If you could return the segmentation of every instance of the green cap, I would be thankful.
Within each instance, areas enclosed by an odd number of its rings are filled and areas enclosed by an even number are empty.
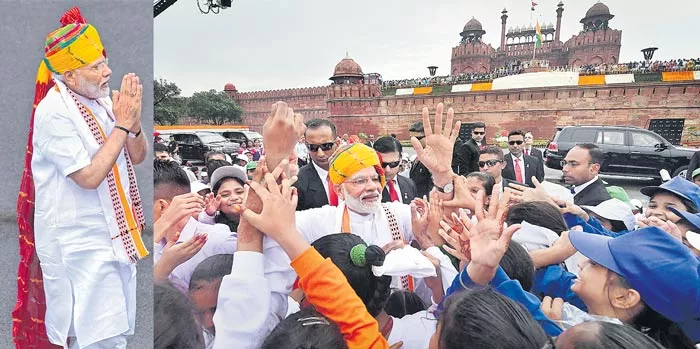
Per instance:
[[[691,174],[691,178],[695,178],[696,176],[700,175],[700,167],[693,170],[693,172]]]
[[[246,170],[255,170],[257,167],[257,161],[249,161],[246,166]]]
[[[630,203],[630,199],[624,188],[623,188],[619,186],[607,186],[606,189],[612,198],[616,198],[628,204]]]

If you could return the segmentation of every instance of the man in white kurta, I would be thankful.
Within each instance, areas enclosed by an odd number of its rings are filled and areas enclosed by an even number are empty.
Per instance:
[[[121,91],[114,94],[114,106],[110,100],[108,82],[111,72],[94,27],[89,26],[90,37],[79,37],[70,42],[83,42],[84,46],[68,47],[72,56],[83,55],[70,64],[57,65],[44,60],[53,74],[55,84],[36,107],[32,142],[33,150],[31,162],[35,189],[35,246],[42,270],[46,305],[45,324],[49,340],[55,344],[73,348],[126,348],[126,336],[134,333],[136,305],[136,274],[135,261],[148,254],[140,238],[142,219],[137,192],[132,190],[136,183],[130,161],[142,163],[146,152],[146,141],[141,131],[140,118],[142,88],[136,76],[128,73],[122,81]],[[99,47],[98,52],[90,51],[94,46]]]

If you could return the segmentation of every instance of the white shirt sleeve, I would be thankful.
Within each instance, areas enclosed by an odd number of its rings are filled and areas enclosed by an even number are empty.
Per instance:
[[[215,216],[211,216],[206,213],[206,210],[202,210],[199,215],[197,220],[202,223],[207,224],[216,224],[215,220]]]
[[[458,272],[453,265],[449,257],[440,251],[439,247],[433,246],[426,249],[426,253],[427,252],[439,260],[440,260],[440,269],[442,280],[443,291],[445,292],[450,287]]]
[[[91,159],[86,148],[74,123],[69,116],[63,114],[55,111],[48,111],[41,109],[36,112],[36,119],[33,137],[33,145],[41,154],[46,159],[54,164],[59,172],[65,177],[91,164]]]
[[[280,320],[277,316],[270,311],[271,290],[264,275],[264,258],[262,253],[247,251],[236,251],[234,255],[234,259],[231,274],[223,277],[218,295],[217,309],[213,318],[216,330],[214,348],[259,348],[267,336]]]

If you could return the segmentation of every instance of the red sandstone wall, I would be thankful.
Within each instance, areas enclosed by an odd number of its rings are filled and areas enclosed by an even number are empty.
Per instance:
[[[457,75],[463,73],[473,73],[477,72],[482,73],[490,72],[492,70],[491,59],[495,51],[492,46],[482,43],[464,43],[452,49],[451,70],[452,75]]]
[[[629,84],[614,86],[530,89],[419,96],[382,97],[370,101],[334,100],[328,101],[331,119],[342,133],[356,134],[360,132],[377,135],[395,133],[402,140],[409,139],[408,127],[419,119],[423,106],[428,106],[433,113],[436,105],[441,102],[454,109],[458,120],[465,122],[484,121],[487,126],[487,137],[492,140],[500,130],[522,129],[532,131],[536,139],[550,139],[556,126],[591,124],[614,124],[647,127],[650,119],[663,118],[685,118],[685,127],[700,127],[700,82]],[[689,132],[684,132],[682,142],[689,142]]]
[[[569,51],[569,58],[568,65],[572,66],[574,65],[579,66],[587,64],[608,63],[618,63],[621,44],[621,38],[622,32],[619,30],[610,29],[605,31],[587,32],[576,35],[569,39],[565,44]]]
[[[328,87],[310,87],[308,88],[298,88],[279,90],[247,92],[245,93],[235,93],[231,95],[244,110],[243,116],[246,124],[253,130],[260,132],[265,121],[270,112],[272,104],[278,101],[284,101],[290,105],[295,111],[303,114],[305,120],[316,118],[324,118],[328,117],[327,101],[328,95]]]

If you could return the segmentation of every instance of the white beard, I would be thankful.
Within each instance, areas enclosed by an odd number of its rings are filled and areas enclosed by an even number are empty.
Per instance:
[[[84,78],[78,77],[79,81],[76,87],[75,92],[87,98],[91,99],[95,99],[109,97],[109,86],[104,87],[106,88],[101,88],[100,85],[91,84]]]
[[[376,193],[378,196],[378,200],[370,204],[365,204],[362,200],[362,198],[368,196],[368,193],[364,193],[360,198],[356,198],[352,196],[342,187],[345,200],[345,205],[352,211],[364,215],[378,213],[381,207],[381,193],[377,191]]]

